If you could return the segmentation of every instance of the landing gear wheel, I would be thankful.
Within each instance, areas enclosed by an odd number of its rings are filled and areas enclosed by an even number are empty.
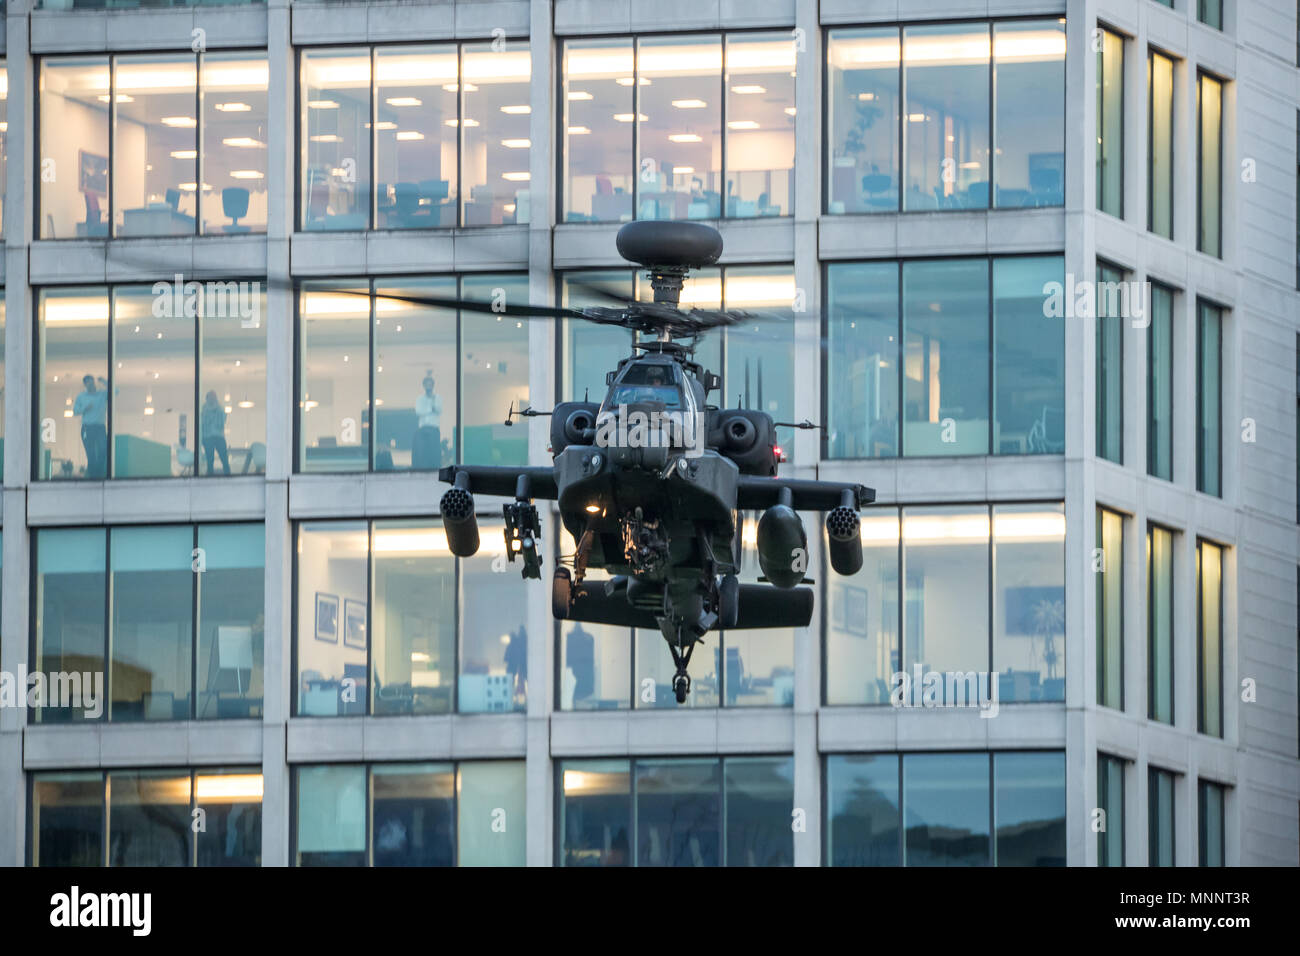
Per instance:
[[[570,607],[572,592],[572,584],[570,570],[565,567],[559,567],[554,573],[551,599],[553,616],[559,620],[567,619]]]
[[[688,675],[684,674],[679,674],[674,678],[673,685],[674,693],[678,704],[684,704],[690,689],[690,679]]]
[[[739,580],[733,573],[723,576],[719,588],[719,625],[723,630],[735,627],[738,619],[739,603]]]

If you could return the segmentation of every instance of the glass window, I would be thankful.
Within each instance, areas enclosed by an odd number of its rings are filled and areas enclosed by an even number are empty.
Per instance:
[[[1197,17],[1200,22],[1219,30],[1222,30],[1223,5],[1221,0],[1197,0]]]
[[[990,755],[986,753],[914,753],[902,755],[902,776],[904,839],[904,866],[979,866],[992,864],[990,832]]]
[[[1147,470],[1150,475],[1172,481],[1173,377],[1173,290],[1153,282],[1151,286],[1151,322],[1147,335]]]
[[[899,272],[896,262],[833,264],[827,267],[827,395],[836,397],[827,401],[827,456],[831,458],[865,458],[898,456],[899,354]]]
[[[109,122],[110,74],[108,57],[45,58],[40,62],[39,99],[40,175],[38,233],[41,239],[96,237],[107,237],[109,230]]]
[[[454,866],[456,850],[455,818],[456,810],[455,767],[451,764],[397,764],[372,767],[370,778],[370,832],[373,866]]]
[[[990,36],[988,24],[952,24],[935,26],[912,26],[903,28],[904,140],[906,186],[903,206],[904,210],[988,208],[990,204],[989,128],[990,114]]]
[[[884,704],[889,702],[892,676],[901,670],[899,642],[899,517],[896,509],[867,509],[861,518],[864,566],[850,578],[833,577],[827,586],[828,617],[827,621],[825,691],[827,704]]]
[[[112,574],[111,688],[113,720],[182,720],[191,718],[190,690],[192,682],[193,625],[194,604],[192,558],[195,531],[192,526],[120,527],[110,530],[110,567]]]
[[[456,461],[457,379],[459,362],[457,312],[388,296],[453,299],[457,297],[456,278],[449,276],[405,280],[399,285],[377,284],[373,338],[374,359],[373,382],[375,413],[374,470],[435,470]]]
[[[1065,681],[1065,521],[1063,504],[994,505],[992,523],[994,624],[993,669],[999,674],[999,701],[1064,701]]]
[[[1123,517],[1118,513],[1097,507],[1095,547],[1093,554],[1093,570],[1096,578],[1097,610],[1097,700],[1099,705],[1122,710],[1124,705],[1123,692]]]
[[[639,173],[637,188],[637,219],[714,219],[722,214],[722,87],[722,44],[719,34],[695,36],[683,35],[638,38],[636,56],[637,73],[636,100]]]
[[[794,833],[791,823],[794,798],[793,757],[787,757],[732,757],[724,760],[724,783],[726,834],[726,866],[793,866]]]
[[[1064,19],[993,23],[994,155],[996,182],[995,205],[999,207],[1060,206],[1064,204],[1064,117],[1066,39]]]
[[[721,767],[715,759],[675,759],[671,760],[638,760],[636,766],[636,825],[638,866],[718,866],[721,861]]]
[[[1097,305],[1096,332],[1096,455],[1119,464],[1123,464],[1123,310],[1110,308],[1120,300],[1102,295]],[[1117,268],[1097,262],[1096,276],[1100,288],[1115,288],[1123,279],[1123,273]]]
[[[312,522],[299,526],[297,549],[298,592],[296,622],[297,716],[329,716],[365,713],[368,691],[367,644],[365,626],[369,544],[368,528],[364,522]]]
[[[1222,603],[1223,593],[1223,549],[1202,539],[1197,545],[1198,600],[1198,731],[1207,735],[1220,737],[1224,736],[1223,715],[1223,656],[1222,639],[1223,617]]]
[[[454,43],[436,46],[381,48],[375,50],[376,121],[374,128],[376,163],[377,228],[392,229],[449,227],[457,224],[459,124],[458,120],[459,56]]]
[[[114,63],[113,204],[116,236],[194,235],[197,196],[199,192],[197,150],[197,64],[193,53],[117,56]]]
[[[1064,752],[1032,753],[1007,752],[994,754],[995,865],[1000,866],[1064,866],[1066,862],[1066,841],[1065,756]]]
[[[599,624],[585,624],[575,621],[561,623],[560,710],[594,710],[625,709],[631,707],[633,633],[631,629]],[[609,575],[602,569],[588,569],[585,580],[592,583],[609,580]]]
[[[1198,229],[1197,250],[1221,258],[1221,218],[1222,198],[1221,179],[1222,157],[1222,82],[1204,73],[1198,75],[1197,93],[1198,101]]]
[[[1125,865],[1125,793],[1124,762],[1118,758],[1099,753],[1097,766],[1098,808],[1101,812],[1097,820],[1098,848],[1098,865],[1104,867],[1121,867]]]
[[[632,353],[633,337],[628,330],[578,321],[561,320],[563,341],[562,382],[559,397],[561,401],[590,400],[600,403],[606,391],[605,372],[616,368],[618,362]],[[635,298],[633,274],[625,270],[593,270],[567,273],[561,277],[561,305],[572,308],[601,306],[614,307]]]
[[[1226,865],[1225,854],[1225,815],[1226,787],[1201,779],[1198,788],[1198,833],[1199,865],[1203,867],[1221,867]]]
[[[900,39],[898,27],[829,31],[827,41],[827,124],[830,152],[827,179],[827,212],[850,213],[899,210],[900,131]]]
[[[222,53],[204,53],[200,62],[200,84],[203,107],[200,144],[205,182],[201,201],[203,234],[238,234],[266,232],[267,218],[268,61],[265,54],[244,52]]]
[[[832,866],[899,866],[903,860],[900,836],[900,757],[893,754],[874,755],[837,755],[826,757],[827,797],[826,852],[828,864]]]
[[[162,477],[195,473],[194,409],[196,324],[193,316],[173,310],[159,317],[156,297],[148,286],[130,286],[113,289],[112,302],[113,312],[112,431],[111,474],[115,477]],[[171,283],[159,283],[167,296]]]
[[[720,706],[719,647],[724,646],[721,638],[714,644],[698,648],[690,666],[691,690],[684,705],[676,705],[672,685],[675,668],[668,648],[662,635],[656,631],[640,629],[634,632],[635,649],[634,694],[633,706],[637,708],[711,708]],[[728,662],[734,678],[744,661],[736,657]]]
[[[184,867],[192,865],[191,827],[192,821],[191,811],[192,779],[189,773],[178,774],[174,771],[121,771],[109,773],[107,786],[110,811],[108,815],[108,857],[110,866]]]
[[[1174,773],[1149,766],[1148,771],[1148,866],[1170,867],[1175,865],[1175,845]]]
[[[989,514],[986,507],[940,506],[903,508],[902,516],[903,564],[906,581],[903,608],[903,670],[910,673],[918,664],[923,671],[987,672],[989,664]]]
[[[1171,58],[1151,50],[1148,55],[1148,230],[1169,239],[1173,239],[1173,179],[1174,157],[1173,151],[1174,65]]]
[[[299,300],[300,326],[299,470],[303,472],[331,472],[367,470],[370,397],[369,359],[371,303],[366,283],[304,282]]]
[[[102,866],[104,859],[105,799],[105,784],[101,771],[33,774],[31,787],[30,862],[32,866]]]
[[[634,162],[633,157],[633,41],[628,38],[565,40],[563,48],[563,73],[565,138],[562,160],[564,171],[564,221],[625,221],[632,218]]]
[[[70,529],[40,529],[36,531],[36,571],[35,672],[44,673],[80,674],[83,706],[66,705],[52,706],[52,700],[34,709],[34,721],[40,723],[64,722],[98,718],[107,712],[105,669],[107,615],[106,532],[103,528]],[[93,703],[85,694],[88,679],[96,697]]]
[[[461,413],[463,461],[471,464],[522,465],[528,462],[527,429],[503,427],[502,422],[512,403],[517,410],[529,405],[529,331],[522,320],[487,313],[464,311],[460,315],[462,366],[460,407]],[[509,304],[523,304],[529,302],[528,281],[524,275],[470,275],[462,278],[462,297],[467,300],[487,303],[498,301]]]
[[[793,706],[795,628],[764,628],[723,631],[712,652],[714,672],[720,679],[725,706]],[[758,558],[756,543],[758,513],[741,514],[742,526],[740,530],[742,545],[738,580],[743,584],[757,584],[762,573]],[[662,643],[655,641],[662,661],[666,649]],[[754,529],[752,538],[745,530]],[[816,540],[814,530],[808,539]],[[652,632],[645,635],[647,640],[654,636]]]
[[[224,286],[226,298],[204,295],[200,333],[198,441],[192,473],[204,475],[259,474],[266,470],[266,402],[267,380],[266,343],[266,298],[259,283],[210,283],[209,287]],[[230,298],[232,287],[238,298]],[[230,306],[238,301],[238,312]]]
[[[204,828],[195,835],[197,866],[260,866],[262,845],[262,810],[263,778],[261,772],[242,770],[217,770],[194,773],[195,808],[203,810]]]
[[[0,82],[0,182],[7,182],[7,163],[8,142],[7,99],[8,88],[7,77],[7,62],[0,57],[0,73],[5,77]],[[3,238],[3,199],[0,199],[0,238]]]
[[[1102,29],[1100,47],[1097,51],[1096,78],[1097,114],[1096,181],[1097,209],[1118,218],[1123,218],[1123,75],[1124,41],[1121,35]]]
[[[776,421],[795,421],[794,353],[795,349],[795,317],[792,308],[796,293],[793,266],[737,267],[725,269],[723,287],[724,308],[756,312],[767,319],[735,324],[725,329],[726,350],[723,377],[724,396],[739,396],[741,407],[765,411]],[[789,462],[794,458],[794,429],[777,428],[777,439]]]
[[[726,63],[723,81],[726,86],[726,142],[727,216],[739,217],[793,215],[795,139],[794,124],[796,51],[788,31],[774,34],[737,34],[726,37]],[[705,213],[716,215],[713,209],[704,210],[697,204],[694,210],[688,209],[688,216],[701,219]]]
[[[992,264],[994,348],[994,420],[993,447],[998,454],[1036,453],[1059,454],[1065,453],[1065,317],[1048,315],[1043,292],[1049,283],[1064,283],[1064,260],[1061,256],[995,258]]]
[[[479,518],[480,548],[475,556],[460,560],[461,586],[460,620],[461,632],[459,691],[459,709],[461,713],[506,712],[525,709],[528,681],[527,631],[524,620],[528,585],[517,572],[518,565],[505,562],[504,524],[501,520]]]
[[[452,709],[456,646],[456,566],[440,527],[409,521],[376,521],[371,542],[372,608],[370,612],[375,691],[371,712],[378,714],[449,713]],[[365,607],[352,604],[348,611],[364,625]],[[345,620],[345,629],[354,622]]]
[[[263,524],[199,525],[197,540],[203,563],[203,571],[195,576],[198,597],[196,714],[198,718],[247,718],[261,716],[264,687],[264,600],[265,532]]]
[[[910,261],[903,264],[904,418],[903,449],[906,456],[981,454],[989,453],[989,270],[987,260]]]
[[[1222,495],[1222,375],[1223,315],[1222,310],[1201,300],[1198,305],[1197,370],[1197,490],[1217,497]]]
[[[461,171],[465,226],[529,222],[530,91],[531,69],[527,40],[505,41],[502,45],[495,41],[464,45],[462,54],[464,67],[462,148]]]
[[[372,117],[371,52],[364,48],[314,49],[302,51],[300,87],[303,132],[301,166],[303,179],[301,189],[302,228],[306,230],[358,230],[370,226],[370,195],[371,138],[369,128]]]
[[[561,785],[560,851],[557,855],[562,866],[629,866],[634,864],[631,854],[632,832],[631,766],[628,760],[604,760],[600,761],[564,761],[559,768]]]
[[[1147,535],[1148,618],[1148,718],[1170,724],[1173,720],[1173,532],[1156,525],[1149,525]]]
[[[2,423],[5,411],[4,386],[5,379],[4,370],[4,346],[6,311],[4,288],[0,284],[0,481],[3,481],[3,451],[4,427]],[[2,154],[0,157],[0,181],[3,181],[4,171]],[[0,130],[0,150],[3,149],[4,133]],[[0,98],[0,110],[2,110],[4,101]],[[4,69],[0,64],[0,74]],[[0,209],[0,216],[2,216],[2,209]]]
[[[526,837],[525,762],[519,761],[486,761],[460,764],[457,784],[458,828],[458,862],[460,866],[524,866],[526,862]]]
[[[39,440],[36,444],[36,476],[41,479],[106,478],[108,465],[108,299],[103,289],[68,288],[40,290],[38,302],[38,328],[40,393],[39,398]]]
[[[366,767],[357,765],[325,766],[303,766],[295,768],[296,793],[295,864],[299,866],[364,866],[367,862],[367,802]]]

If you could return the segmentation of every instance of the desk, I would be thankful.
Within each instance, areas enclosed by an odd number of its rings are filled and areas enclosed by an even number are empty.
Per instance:
[[[149,207],[123,210],[123,224],[121,228],[121,236],[194,235],[196,230],[194,217],[180,213],[169,206]]]

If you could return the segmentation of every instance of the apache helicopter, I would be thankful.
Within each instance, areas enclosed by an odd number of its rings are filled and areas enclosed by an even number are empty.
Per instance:
[[[620,227],[616,241],[620,255],[647,270],[654,301],[584,309],[525,307],[518,314],[573,317],[636,332],[632,353],[607,374],[604,402],[563,402],[549,412],[510,409],[507,418],[550,414],[551,465],[529,467],[454,465],[440,469],[439,480],[452,485],[441,497],[440,510],[449,548],[457,557],[471,557],[480,546],[473,493],[515,498],[503,506],[507,557],[522,561],[522,577],[541,579],[541,527],[535,499],[557,500],[562,523],[578,545],[552,576],[552,612],[556,619],[660,630],[677,665],[672,687],[678,703],[684,703],[691,687],[688,667],[694,647],[709,630],[808,626],[813,610],[813,592],[805,578],[809,543],[797,509],[825,511],[830,565],[841,575],[854,575],[863,564],[858,508],[875,500],[875,490],[860,484],[778,478],[778,464],[785,459],[776,440],[776,423],[765,411],[709,405],[708,394],[720,388],[720,376],[693,361],[696,341],[706,331],[752,318],[746,312],[679,309],[682,286],[689,272],[715,263],[723,250],[719,232],[699,222],[636,221]],[[763,584],[740,584],[742,511],[761,510],[756,543]],[[584,579],[589,569],[604,568],[610,580],[590,583]]]

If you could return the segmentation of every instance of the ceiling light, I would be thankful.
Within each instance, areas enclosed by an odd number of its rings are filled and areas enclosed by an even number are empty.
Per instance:
[[[247,112],[251,111],[251,105],[240,102],[214,104],[214,108],[219,111],[226,112]],[[337,108],[337,104],[332,101],[312,101],[318,103],[326,102],[331,104],[331,108]],[[309,103],[309,107],[313,104]]]
[[[238,403],[238,407],[244,409],[250,408],[254,407],[254,402],[248,399],[244,399]]]
[[[569,101],[589,101],[593,99],[593,95],[589,92],[577,90],[568,91],[567,97]]]
[[[230,173],[232,178],[239,179],[260,179],[264,178],[264,174],[260,171],[256,170],[235,170]]]
[[[523,105],[507,105],[500,108],[501,112],[511,115],[525,115],[531,113],[531,107],[525,104]]]
[[[673,106],[680,109],[697,109],[704,108],[708,105],[705,101],[698,99],[681,99],[672,101]]]
[[[632,77],[621,77],[616,80],[617,83],[622,86],[628,87],[632,86],[634,82]],[[651,81],[647,78],[643,77],[639,79],[638,85],[650,85]]]
[[[397,128],[397,124],[390,121],[381,121],[373,125],[376,130],[391,130]],[[370,123],[365,124],[366,128],[370,128]]]
[[[507,172],[502,174],[503,179],[514,182],[518,182],[529,181],[530,177],[530,173],[526,171],[519,172]]]
[[[265,144],[259,141],[249,137],[232,137],[221,140],[223,145],[235,148],[264,148]]]
[[[699,135],[690,133],[683,133],[679,134],[671,134],[668,138],[671,142],[678,143],[694,143],[701,142],[701,138]]]
[[[865,102],[873,101],[875,98],[875,93],[865,92],[857,94],[857,100]]]
[[[629,123],[633,120],[633,113],[618,113],[613,115],[614,121]],[[643,114],[638,114],[638,118],[640,122],[646,122],[649,118]]]
[[[923,113],[911,113],[907,115],[908,122],[922,122],[926,120],[926,115]]]
[[[197,150],[187,149],[189,150],[176,150],[170,152],[170,156],[175,159],[190,160],[197,158]]]
[[[442,88],[445,91],[454,93],[459,91],[459,87],[457,83],[449,83],[443,85]],[[471,83],[467,82],[464,88],[466,92],[478,92],[478,87]]]
[[[694,167],[690,166],[673,166],[672,169],[673,174],[678,175],[687,175],[694,172]]]
[[[480,125],[478,121],[471,118],[464,121],[464,126],[467,128],[473,128]],[[459,121],[456,119],[450,119],[445,121],[444,120],[444,125],[454,128],[459,127]]]
[[[418,131],[410,130],[396,132],[395,137],[398,141],[420,141],[424,139],[424,134]]]
[[[529,139],[524,138],[522,139],[506,139],[501,141],[501,146],[512,149],[524,149],[529,148],[531,144]]]
[[[747,95],[762,94],[766,92],[766,88],[758,85],[740,85],[731,87],[731,92],[740,95]]]
[[[126,94],[118,93],[115,98],[115,102],[120,103],[129,103],[134,102],[134,98]],[[109,94],[103,94],[97,97],[99,102],[108,103],[109,101]]]
[[[337,143],[342,141],[341,137],[336,134],[316,134],[308,137],[311,142],[326,143]]]
[[[751,130],[758,129],[759,125],[756,121],[748,120],[738,120],[734,121],[729,121],[727,125],[729,129],[738,130]]]
[[[796,116],[796,107],[788,107],[784,109],[784,114],[791,116]]]
[[[193,128],[197,125],[195,119],[183,116],[162,117],[161,122],[167,126],[177,128]]]
[[[310,109],[338,109],[340,104],[336,101],[325,99],[319,99],[315,100],[309,100],[307,104]],[[229,104],[238,106],[244,104]],[[219,106],[216,108],[220,109],[223,107]]]
[[[583,126],[571,126],[567,128],[567,132],[571,135],[585,135],[590,133],[590,128]]]
[[[422,105],[422,100],[414,97],[405,96],[407,97],[393,97],[387,98],[385,102],[390,106],[397,107],[418,107]]]

